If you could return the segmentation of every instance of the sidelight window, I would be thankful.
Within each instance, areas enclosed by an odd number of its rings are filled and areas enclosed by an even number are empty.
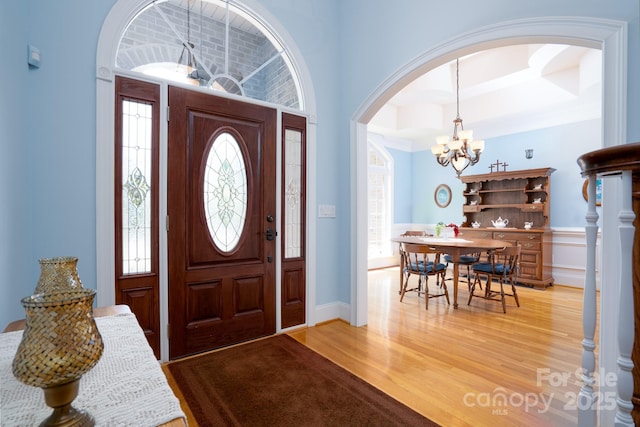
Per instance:
[[[301,256],[302,252],[303,219],[302,216],[302,160],[302,132],[296,129],[285,129],[284,134],[285,149],[284,152],[284,174],[283,178],[286,184],[284,198],[284,204],[285,208],[284,213],[285,235],[286,239],[284,243],[285,258],[296,258]]]
[[[151,204],[151,183],[152,115],[152,104],[130,100],[122,100],[122,193],[121,205],[122,209],[122,274],[134,274],[150,272],[152,255],[151,246],[152,236],[151,221],[152,217]]]

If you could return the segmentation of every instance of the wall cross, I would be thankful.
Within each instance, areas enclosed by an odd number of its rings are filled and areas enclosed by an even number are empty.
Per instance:
[[[498,160],[496,160],[496,162],[490,165],[490,173],[493,173],[495,167],[495,172],[500,172],[500,168],[502,165],[503,172],[505,172],[508,165],[506,162],[501,162]]]

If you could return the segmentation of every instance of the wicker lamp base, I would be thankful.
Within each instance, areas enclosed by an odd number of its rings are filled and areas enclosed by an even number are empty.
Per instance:
[[[96,290],[79,288],[70,290],[47,292],[26,297],[21,300],[26,312],[26,326],[12,364],[12,370],[15,377],[23,383],[43,389],[46,404],[54,409],[53,413],[41,424],[47,426],[93,426],[95,422],[92,416],[71,406],[79,391],[79,381],[83,375],[95,366],[101,357],[104,347],[103,342],[92,314],[92,305]]]
[[[79,384],[79,379],[65,384],[52,387],[43,388],[45,401],[48,406],[55,409],[52,414],[39,425],[44,426],[69,427],[73,426],[84,427],[93,427],[95,424],[95,419],[86,411],[74,409],[71,404],[78,394]]]

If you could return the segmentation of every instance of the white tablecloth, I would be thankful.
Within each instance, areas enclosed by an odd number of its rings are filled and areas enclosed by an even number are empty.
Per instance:
[[[104,341],[103,355],[97,365],[82,377],[78,395],[72,404],[75,408],[87,410],[95,419],[97,426],[156,426],[180,417],[185,418],[178,400],[169,386],[163,372],[140,327],[134,314],[129,313],[97,318],[96,323]],[[28,426],[37,425],[52,413],[52,409],[46,406],[42,389],[26,385],[20,382],[13,376],[11,365],[22,336],[23,331],[0,333],[0,426]]]

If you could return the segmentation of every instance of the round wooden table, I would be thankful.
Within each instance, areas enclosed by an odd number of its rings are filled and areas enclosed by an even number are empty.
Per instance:
[[[461,238],[421,237],[411,236],[400,236],[390,239],[394,242],[401,243],[408,243],[424,245],[434,248],[443,253],[449,254],[453,260],[453,302],[454,310],[458,308],[457,298],[458,290],[459,260],[461,256],[474,253],[502,249],[509,245],[505,241],[490,239],[481,239],[469,240]],[[404,261],[401,257],[400,272],[400,287],[402,287],[403,277]]]

